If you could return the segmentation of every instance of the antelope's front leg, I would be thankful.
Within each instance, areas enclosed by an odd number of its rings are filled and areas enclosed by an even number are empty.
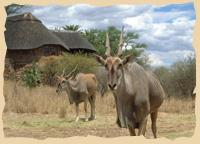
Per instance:
[[[129,130],[130,136],[136,136],[135,129],[135,122],[132,120],[134,119],[132,114],[130,112],[125,119],[126,123],[126,125],[127,125]]]
[[[130,136],[136,136],[135,129],[133,126],[128,124],[128,128],[129,130]]]
[[[145,137],[146,128],[147,122],[147,115],[139,124],[138,136],[140,136],[142,133]]]
[[[85,121],[88,121],[87,108],[87,101],[89,100],[85,99],[84,104],[85,116]]]
[[[79,104],[78,103],[74,104],[76,105],[76,118],[75,122],[78,122],[79,120]]]

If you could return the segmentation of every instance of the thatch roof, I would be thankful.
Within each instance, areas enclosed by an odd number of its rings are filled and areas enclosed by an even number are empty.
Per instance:
[[[96,52],[96,51],[92,44],[85,38],[80,35],[80,33],[76,32],[52,32],[56,35],[70,48],[70,51],[74,51],[81,50],[85,51]]]
[[[57,45],[61,46],[67,50],[69,50],[68,46],[63,42],[56,36],[43,25],[42,22],[35,17],[30,13],[24,13],[24,14],[8,17],[7,16],[6,25],[5,38],[7,46],[8,49],[13,50],[22,50],[38,48],[45,45]]]

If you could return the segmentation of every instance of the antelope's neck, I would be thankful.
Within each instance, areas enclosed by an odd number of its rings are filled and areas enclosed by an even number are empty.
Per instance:
[[[76,87],[78,83],[77,80],[73,80],[72,79],[68,80],[68,83],[69,87]]]
[[[128,72],[128,68],[123,68],[122,71],[122,75],[119,86],[118,87],[116,91],[117,96],[118,95],[122,95],[125,96],[131,94],[133,90],[132,84],[131,81],[131,77]]]

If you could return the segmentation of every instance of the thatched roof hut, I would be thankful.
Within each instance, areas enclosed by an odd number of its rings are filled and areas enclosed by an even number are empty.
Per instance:
[[[68,46],[64,43],[50,31],[42,24],[42,22],[35,17],[30,13],[26,13],[24,14],[8,17],[7,18],[6,23],[5,27],[6,25],[5,37],[8,50],[24,50],[33,49],[41,47],[45,45],[58,45],[62,47],[67,50],[69,50]]]
[[[59,55],[63,53],[64,52],[75,52],[79,51],[86,52],[96,52],[96,51],[90,43],[78,33],[74,32],[54,32],[46,28],[39,19],[38,19],[30,13],[26,13],[22,14],[13,16],[9,16],[7,17],[5,26],[6,28],[5,34],[5,38],[7,46],[7,49],[6,58],[8,58],[11,64],[13,64],[14,69],[20,68],[21,67],[34,61],[38,61],[42,56]]]
[[[40,20],[39,20],[30,13],[26,13],[24,14],[7,17],[6,23],[5,25],[6,29],[5,34],[5,38],[7,46],[7,49],[6,58],[9,58],[14,68],[15,69],[19,68],[25,65],[33,62],[38,60],[43,56],[55,55],[59,55],[63,52],[65,52],[69,51],[69,49],[67,45],[54,34],[45,27]]]
[[[76,32],[52,32],[57,36],[69,47],[71,52],[81,51],[86,52],[96,52],[96,51],[92,44],[90,43],[89,42],[87,39],[82,36],[81,35],[80,33]]]

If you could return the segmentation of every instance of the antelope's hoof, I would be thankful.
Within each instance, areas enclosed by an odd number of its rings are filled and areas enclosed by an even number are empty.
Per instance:
[[[119,119],[117,119],[116,122],[118,126],[118,127],[122,128],[121,123]]]
[[[96,118],[97,117],[93,116],[89,118],[89,121],[95,120]]]
[[[85,118],[85,122],[89,121],[88,120],[88,118]]]

